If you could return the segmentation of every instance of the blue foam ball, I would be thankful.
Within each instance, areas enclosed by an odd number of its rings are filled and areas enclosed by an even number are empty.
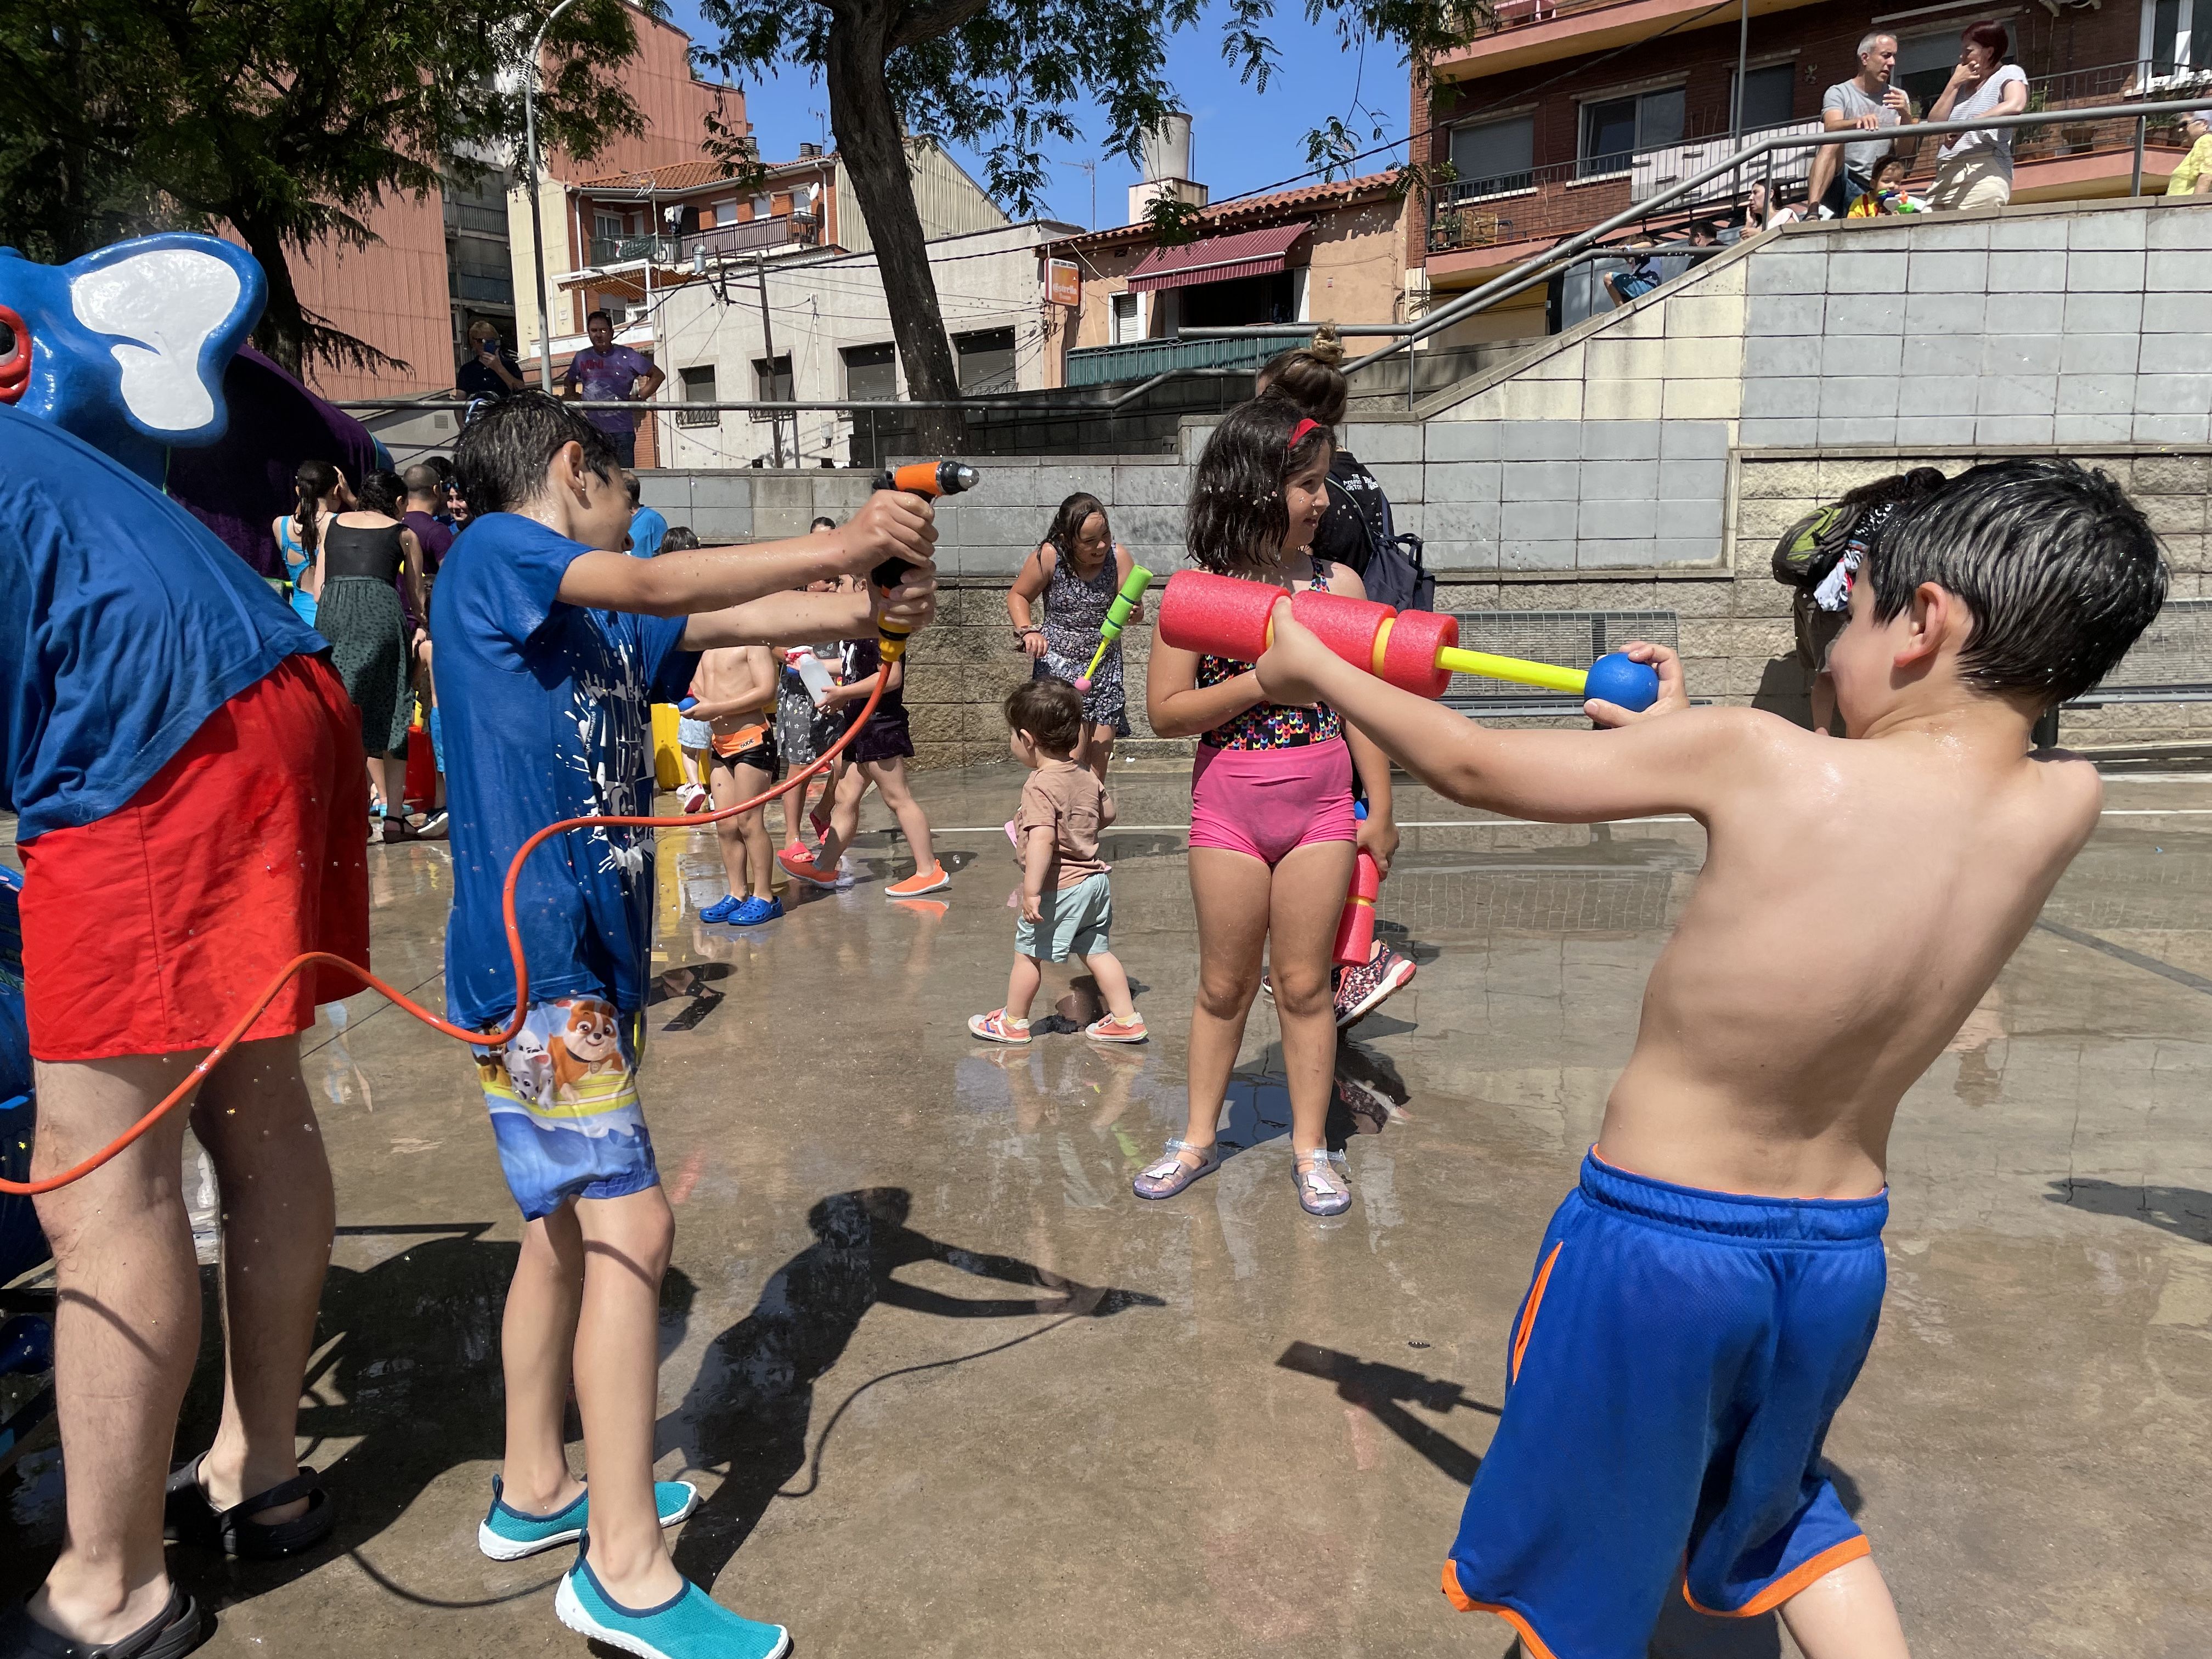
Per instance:
[[[1605,701],[1637,713],[1649,709],[1658,699],[1661,686],[1656,669],[1616,652],[1600,659],[1589,669],[1585,689],[1586,698]]]

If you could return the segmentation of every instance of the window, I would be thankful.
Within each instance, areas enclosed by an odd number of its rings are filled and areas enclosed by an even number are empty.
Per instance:
[[[1793,61],[1748,70],[1744,77],[1741,120],[1741,130],[1747,133],[1790,123],[1793,118],[1796,66]]]
[[[841,354],[845,366],[846,397],[855,401],[894,401],[899,397],[895,345],[891,342],[868,345],[842,349]]]
[[[1924,112],[1944,89],[1960,57],[1960,24],[1936,32],[1900,40],[1893,82],[1906,91],[1917,108]]]
[[[620,295],[593,294],[590,295],[586,307],[587,323],[589,313],[594,310],[604,310],[608,313],[611,324],[617,331],[623,328],[627,320],[629,302]]]
[[[757,220],[763,219],[772,216],[772,202],[769,195],[763,193],[752,197],[750,205],[750,218]]]
[[[713,403],[717,399],[716,371],[713,365],[681,368],[679,372],[683,402],[686,404]],[[715,426],[720,425],[720,411],[711,409],[679,409],[675,420],[679,427]]]
[[[712,209],[714,227],[720,228],[736,224],[739,219],[738,199],[732,198],[715,203]]]
[[[1014,329],[1007,327],[954,336],[952,341],[957,360],[959,385],[963,393],[974,394],[1014,391],[1016,387]]]
[[[1456,177],[1451,193],[1455,200],[1533,188],[1533,114],[1455,128],[1451,132],[1450,157]]]
[[[2212,0],[2148,0],[2144,7],[2144,56],[2148,58],[2154,84],[2186,70],[2212,69]]]
[[[1109,344],[1133,343],[1144,337],[1140,295],[1135,293],[1123,292],[1110,295],[1109,331]]]
[[[1680,86],[1624,97],[1592,101],[1583,105],[1577,175],[1585,179],[1628,171],[1634,153],[1662,148],[1681,142],[1684,126],[1684,91]]]
[[[792,360],[787,353],[771,359],[753,360],[752,368],[756,378],[757,398],[767,402],[785,402],[793,400]],[[757,423],[778,420],[785,411],[750,410],[750,419]]]

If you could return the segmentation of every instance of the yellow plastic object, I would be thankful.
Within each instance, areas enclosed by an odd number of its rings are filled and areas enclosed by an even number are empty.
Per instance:
[[[1438,667],[1487,678],[1528,684],[1561,692],[1581,695],[1586,690],[1588,672],[1455,647],[1439,649],[1436,659]]]
[[[674,704],[653,703],[652,708],[655,781],[658,789],[672,790],[681,783],[683,776],[679,759],[679,714]]]

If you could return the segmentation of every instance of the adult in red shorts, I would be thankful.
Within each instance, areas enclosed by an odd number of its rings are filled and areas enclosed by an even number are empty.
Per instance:
[[[19,815],[26,992],[40,1106],[33,1177],[62,1171],[111,1143],[177,1085],[287,962],[315,950],[367,964],[366,789],[356,718],[320,640],[233,553],[157,490],[58,427],[0,405],[0,592],[29,598],[0,608],[0,794]],[[173,1659],[198,1643],[200,1611],[166,1576],[163,1535],[255,1558],[291,1553],[328,1534],[331,1504],[295,1456],[295,1416],[334,1224],[331,1178],[299,1064],[297,1033],[313,1024],[315,1005],[356,988],[343,972],[292,979],[200,1089],[189,1118],[220,1182],[227,1367],[223,1415],[212,1447],[171,1474],[172,1439],[199,1341],[200,1285],[179,1177],[185,1115],[175,1112],[101,1169],[37,1200],[60,1283],[56,1380],[67,1491],[67,1540],[44,1585],[26,1607],[0,1615],[0,1652]]]

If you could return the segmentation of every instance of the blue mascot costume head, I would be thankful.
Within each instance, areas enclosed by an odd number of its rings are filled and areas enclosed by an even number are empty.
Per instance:
[[[36,264],[10,249],[0,249],[0,401],[60,426],[157,487],[162,483],[168,447],[211,444],[223,434],[228,421],[222,390],[225,370],[262,313],[267,284],[258,264],[245,251],[213,237],[173,232],[138,238],[104,248],[62,267]]]

